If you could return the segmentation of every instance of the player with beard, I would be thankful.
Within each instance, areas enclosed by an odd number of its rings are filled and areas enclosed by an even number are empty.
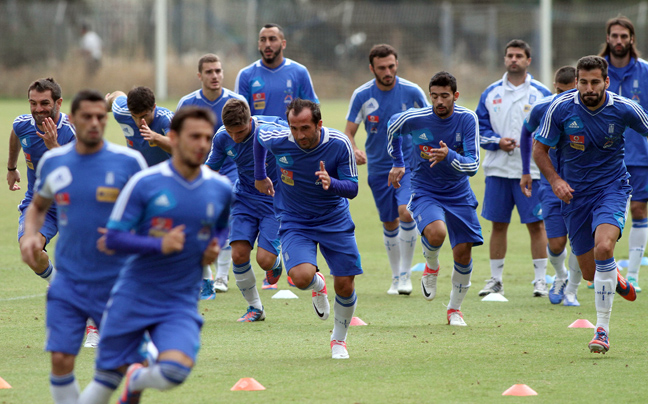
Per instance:
[[[391,295],[410,294],[412,290],[410,275],[417,234],[416,225],[406,207],[411,195],[410,188],[410,162],[412,158],[412,145],[409,134],[403,134],[408,138],[403,143],[404,164],[405,172],[398,188],[388,187],[389,172],[392,166],[392,159],[387,151],[387,124],[392,115],[403,112],[410,108],[419,108],[428,106],[425,94],[421,88],[416,84],[397,76],[398,56],[395,48],[386,44],[372,46],[369,56],[369,69],[376,77],[355,90],[351,98],[345,130],[345,134],[350,138],[358,165],[368,164],[368,180],[383,227],[383,239],[392,272],[392,280],[387,293]],[[357,147],[354,139],[359,126],[363,122],[367,133],[365,146],[366,152]]]
[[[235,92],[245,97],[251,110],[251,115],[266,115],[284,118],[287,106],[294,99],[299,98],[319,102],[315,92],[308,70],[302,65],[284,56],[283,52],[286,47],[286,41],[283,30],[278,24],[266,24],[259,32],[258,49],[261,55],[261,59],[240,70],[237,76],[235,84]]]
[[[600,55],[606,59],[609,65],[608,69],[610,82],[609,90],[620,95],[631,99],[644,107],[648,107],[648,62],[640,58],[635,44],[636,38],[633,24],[627,17],[619,16],[609,20],[606,25],[607,36],[605,45]],[[630,184],[633,188],[630,206],[632,221],[628,239],[629,249],[628,281],[634,286],[637,292],[641,291],[638,284],[639,271],[648,238],[648,141],[630,128],[625,135],[626,142],[625,163],[630,174]]]
[[[626,128],[631,128],[644,136],[648,136],[648,116],[642,107],[630,100],[607,91],[609,84],[607,62],[600,56],[588,56],[580,59],[577,65],[577,90],[558,97],[551,103],[544,117],[540,129],[535,136],[536,142],[533,152],[534,159],[555,193],[563,202],[561,209],[567,228],[573,254],[577,256],[584,279],[594,282],[597,319],[595,336],[588,345],[591,352],[604,353],[609,349],[609,323],[615,291],[630,302],[636,299],[635,288],[620,275],[614,257],[614,247],[624,228],[626,211],[632,188],[628,182],[629,175],[623,160]],[[550,147],[557,147],[559,174],[555,170],[548,154]]]
[[[389,174],[389,183],[398,188],[406,171],[402,151],[402,143],[409,140],[414,146],[415,153],[411,183],[412,197],[407,208],[416,219],[418,230],[422,237],[423,253],[427,261],[421,282],[423,297],[430,301],[435,298],[439,267],[439,250],[448,233],[452,248],[454,261],[452,276],[452,287],[447,313],[448,324],[454,326],[466,326],[461,310],[461,305],[471,284],[472,264],[472,246],[484,244],[476,209],[478,204],[469,182],[469,177],[475,175],[479,167],[479,125],[476,113],[455,104],[459,96],[456,79],[449,72],[439,72],[430,80],[429,89],[433,106],[420,109],[411,109],[390,119],[388,128],[390,153],[393,158],[393,167]],[[407,139],[402,138],[408,134],[412,135]]]

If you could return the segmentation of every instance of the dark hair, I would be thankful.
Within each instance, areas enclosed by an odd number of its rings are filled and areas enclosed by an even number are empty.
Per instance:
[[[398,57],[397,52],[395,48],[390,45],[386,44],[379,44],[373,46],[370,51],[369,56],[369,60],[372,67],[374,58],[379,57],[377,58],[382,58],[386,57],[390,55],[394,55],[394,56],[397,61]]]
[[[76,94],[71,104],[71,115],[74,115],[76,111],[80,108],[81,102],[85,101],[96,102],[102,102],[106,104],[105,98],[102,95],[102,94],[95,90],[85,89]]]
[[[175,114],[171,121],[170,126],[170,130],[172,130],[179,134],[180,134],[183,125],[185,120],[192,118],[207,121],[211,127],[215,126],[216,120],[214,113],[209,109],[203,107],[193,106],[187,106],[179,109]]]
[[[211,63],[220,62],[220,60],[218,56],[214,54],[208,53],[210,54],[206,54],[201,57],[198,63],[198,72],[202,74],[202,70],[203,64],[207,63]]]
[[[142,86],[134,88],[130,90],[127,96],[127,104],[128,108],[131,113],[138,114],[146,112],[151,111],[155,108],[155,96],[153,92],[150,88]]]
[[[291,111],[293,112],[293,115],[299,115],[303,109],[310,109],[312,114],[312,123],[318,124],[321,119],[321,112],[320,108],[318,104],[312,101],[298,98],[295,98],[287,107],[286,113],[287,119]]]
[[[451,88],[453,95],[457,90],[457,82],[455,77],[447,71],[442,71],[435,74],[431,79],[429,83],[428,90],[433,86],[447,87],[446,86]]]
[[[524,50],[526,57],[529,58],[531,57],[531,49],[529,45],[525,41],[518,39],[514,39],[510,41],[506,44],[505,51],[505,56],[507,51],[510,47],[520,48],[520,49]]]
[[[268,29],[273,28],[277,28],[277,29],[280,34],[282,38],[285,38],[283,28],[279,25],[275,23],[268,23],[262,26],[264,27],[261,28]]]
[[[612,26],[618,25],[629,30],[630,35],[632,40],[635,36],[635,31],[634,26],[630,19],[622,15],[618,15],[617,17],[612,18],[607,21],[606,26],[606,33],[609,37],[611,30]],[[606,40],[601,49],[599,56],[606,57],[604,56],[609,56],[610,52],[611,52],[610,45]],[[631,43],[630,52],[631,57],[637,59],[641,56],[634,43]]]
[[[251,114],[248,106],[246,102],[242,100],[234,98],[230,98],[225,104],[222,110],[222,123],[227,127],[232,127],[244,125],[249,123]]]
[[[554,82],[567,85],[574,84],[576,77],[576,69],[572,66],[563,66],[556,71],[554,78]]]
[[[34,90],[38,92],[43,93],[50,90],[54,102],[61,98],[62,92],[61,88],[58,83],[56,83],[54,79],[50,77],[51,78],[42,78],[35,81],[28,87],[28,98],[30,91]]]
[[[600,69],[602,73],[603,79],[606,79],[608,75],[608,64],[606,60],[602,57],[594,55],[582,57],[578,62],[576,68],[576,77],[579,77],[580,70],[587,71],[591,71],[596,69]]]

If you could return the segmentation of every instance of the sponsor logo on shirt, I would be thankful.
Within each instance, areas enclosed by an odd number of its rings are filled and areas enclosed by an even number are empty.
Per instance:
[[[105,202],[114,203],[117,199],[120,192],[120,188],[111,187],[99,186],[96,191],[96,200],[99,202]]]
[[[134,144],[132,140],[128,139],[127,138],[127,143],[128,147],[129,147],[133,148],[134,146]]]
[[[279,165],[284,166],[291,166],[293,163],[292,157],[289,155],[280,155],[282,156],[278,156],[278,161]]]
[[[281,178],[282,182],[286,183],[287,185],[294,186],[293,172],[292,171],[281,168]]]
[[[495,105],[500,104],[502,103],[502,99],[501,95],[498,94],[497,93],[492,102],[494,106]]]
[[[259,77],[255,77],[257,78],[252,79],[251,87],[254,89],[260,89],[264,87],[264,83],[265,84],[263,79]]]
[[[27,153],[24,153],[26,161],[26,163],[27,167],[33,170],[34,170],[34,166],[31,159],[31,154]]]
[[[367,118],[368,122],[373,123],[379,123],[379,116],[377,115],[368,115]]]
[[[30,143],[29,141],[28,138],[23,138],[22,140],[21,138],[21,143],[23,147],[27,147],[31,144]]]
[[[531,108],[531,105],[527,104],[525,104],[524,108],[524,112],[526,113],[530,112]]]
[[[434,149],[434,147],[426,145],[419,145],[419,148],[421,151],[420,155],[422,159],[428,160],[432,157],[429,153]]]
[[[172,204],[171,203],[167,195],[165,194],[161,194],[161,195],[157,197],[154,201],[154,205],[162,207],[168,207]]]
[[[170,231],[173,227],[173,221],[171,218],[157,217],[153,217],[151,220],[151,227],[149,230],[149,235],[155,237],[162,237]]]
[[[254,102],[254,109],[260,111],[264,110],[266,105],[265,101],[260,101],[258,102]]]
[[[62,206],[69,205],[70,203],[70,198],[69,193],[65,192],[61,193],[57,193],[55,196],[55,200],[57,205]]]
[[[253,96],[253,101],[263,101],[267,98],[266,97],[265,93],[254,93]]]
[[[585,137],[582,135],[569,135],[570,142],[570,146],[575,149],[582,151],[584,151],[585,147],[584,142],[585,144]]]

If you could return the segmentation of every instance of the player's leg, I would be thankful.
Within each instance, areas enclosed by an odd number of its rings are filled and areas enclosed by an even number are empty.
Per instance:
[[[632,221],[632,225],[630,229],[628,240],[629,250],[628,270],[627,275],[628,281],[635,287],[636,293],[641,291],[638,285],[639,275],[639,271],[648,239],[648,216],[647,203],[644,201],[632,200],[630,206]]]
[[[256,278],[250,260],[252,246],[247,240],[237,240],[231,242],[232,251],[233,271],[237,286],[247,303],[247,312],[237,320],[240,322],[264,321],[265,315],[258,290],[256,284]]]
[[[49,283],[51,283],[56,273],[56,271],[45,249],[46,246],[49,242],[57,233],[57,224],[56,217],[50,212],[48,212],[40,232],[43,248],[37,258],[37,265],[33,267],[30,266],[34,273],[44,279]],[[18,236],[19,245],[22,245],[22,237],[24,234],[24,217],[27,207],[21,210],[19,219]]]
[[[395,190],[395,195],[399,218],[399,230],[400,260],[399,265],[400,269],[398,291],[399,294],[410,295],[412,290],[411,275],[412,264],[418,233],[417,226],[407,208],[409,202],[411,197],[411,174],[407,173],[400,181],[401,187]]]
[[[436,297],[437,281],[440,268],[438,256],[440,249],[446,238],[446,223],[440,218],[435,220],[432,218],[441,217],[439,214],[429,216],[428,220],[434,220],[424,227],[422,240],[423,250],[423,254],[426,259],[426,265],[421,280],[421,286],[423,297],[427,300],[432,300]],[[439,213],[440,208],[436,207],[435,209],[427,209],[425,213]]]
[[[203,278],[201,286],[200,295],[200,300],[211,300],[215,299],[215,287],[212,270],[211,269],[211,265],[205,265],[203,268]]]
[[[567,255],[566,247],[567,239],[567,231],[563,217],[561,213],[561,202],[554,194],[550,186],[541,182],[540,188],[538,191],[541,202],[543,219],[547,238],[548,239],[547,250],[548,259],[555,272],[555,276],[553,284],[549,292],[549,299],[552,304],[558,304],[562,302],[564,297],[564,292],[568,282],[568,276],[565,262]]]
[[[583,277],[576,255],[572,251],[569,256],[568,260],[569,274],[569,279],[565,291],[563,303],[564,306],[581,306],[577,299],[577,291]]]
[[[334,326],[331,338],[332,359],[347,359],[349,356],[346,347],[346,342],[349,326],[357,305],[357,296],[355,290],[354,276],[334,276],[334,288],[336,293],[334,307]]]
[[[257,264],[265,271],[264,288],[266,288],[266,284],[270,286],[277,284],[283,271],[282,261],[280,255],[280,241],[278,233],[279,227],[279,223],[272,209],[260,220],[258,234]]]
[[[229,243],[226,242],[225,246],[220,252],[218,258],[216,262],[216,268],[217,272],[214,281],[214,287],[216,291],[223,292],[227,292],[228,288],[228,282],[230,266],[232,266],[232,249]]]

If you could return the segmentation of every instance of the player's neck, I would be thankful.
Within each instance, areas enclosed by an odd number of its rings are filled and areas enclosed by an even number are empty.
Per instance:
[[[191,182],[199,176],[201,172],[201,166],[196,167],[192,167],[182,162],[179,157],[172,156],[171,163],[176,172],[186,180],[186,181]]]
[[[103,138],[100,142],[94,145],[87,145],[80,141],[77,141],[75,147],[78,154],[83,155],[87,155],[96,153],[101,150],[104,146],[104,142]]]
[[[213,90],[207,89],[203,87],[202,90],[203,94],[208,100],[213,102],[217,99],[222,95],[223,91],[222,86],[221,88],[217,90]]]
[[[380,91],[388,91],[392,90],[395,86],[396,84],[396,80],[394,80],[392,84],[388,86],[386,86],[378,81],[377,79],[376,81],[376,85]]]
[[[631,56],[629,51],[626,56],[622,57],[617,57],[611,54],[609,56],[610,64],[616,68],[622,68],[626,66],[630,63]]]
[[[261,59],[264,66],[268,67],[266,68],[274,69],[280,66],[284,61],[284,59],[283,54],[281,54],[277,56],[271,64],[269,64],[263,59]]]
[[[507,78],[508,81],[514,86],[519,86],[525,83],[526,79],[527,73],[525,70],[524,72],[518,73],[508,73]]]

